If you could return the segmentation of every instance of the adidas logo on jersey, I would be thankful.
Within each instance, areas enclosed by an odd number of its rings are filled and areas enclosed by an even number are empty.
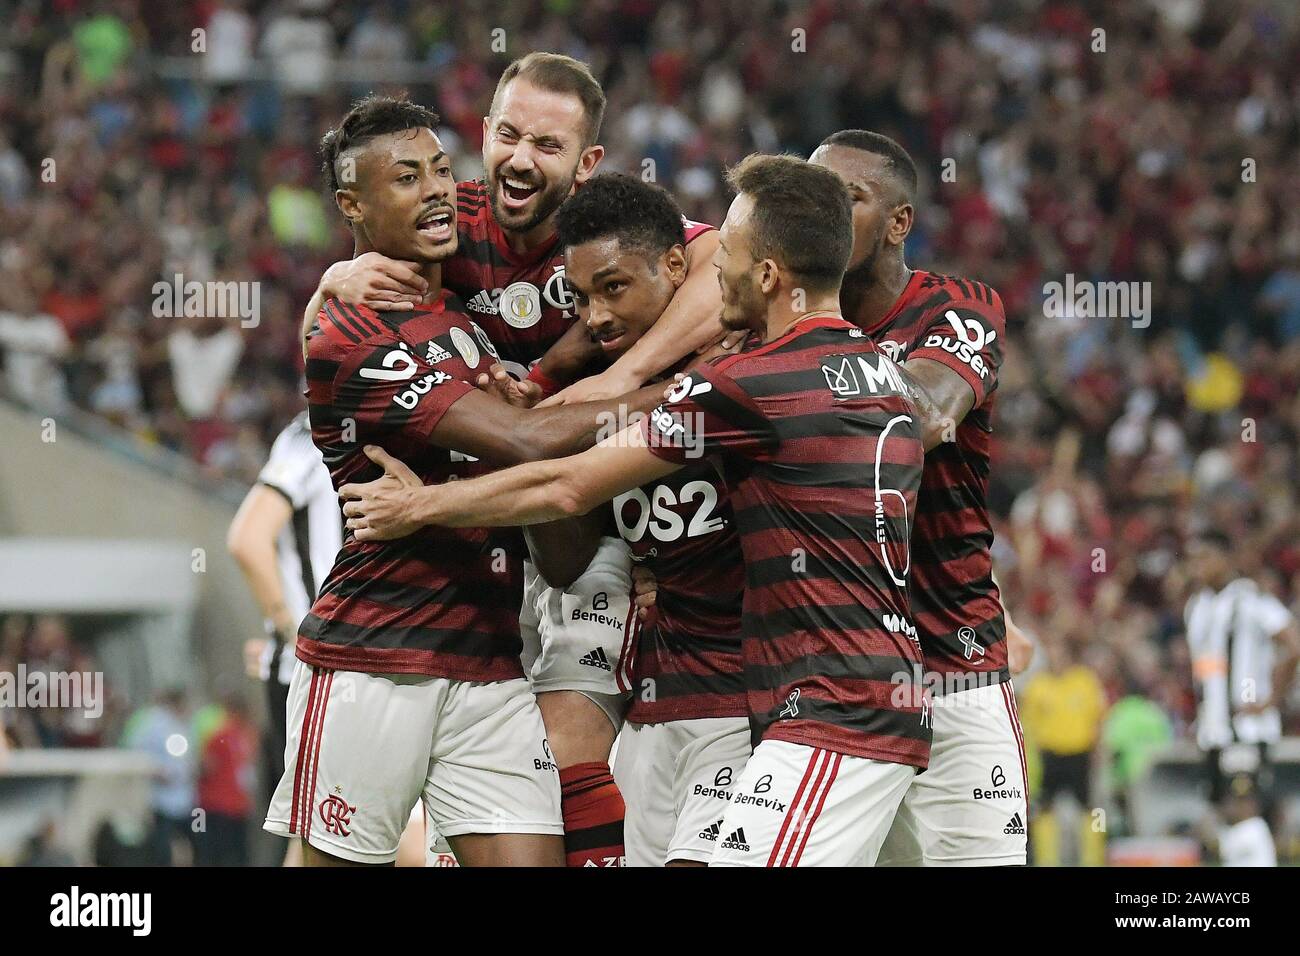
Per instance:
[[[748,852],[751,848],[747,841],[742,827],[739,827],[720,844],[721,849],[734,849]]]
[[[1019,813],[1017,811],[1012,817],[1008,823],[1004,828],[1004,834],[1013,835],[1024,835],[1026,831],[1023,822]]]
[[[426,362],[431,365],[434,365],[451,358],[451,353],[445,349],[438,345],[436,341],[429,340],[426,353]]]
[[[722,821],[718,820],[704,830],[700,831],[699,838],[711,842],[717,842],[720,832],[720,826]]]
[[[613,671],[603,647],[598,647],[590,651],[579,660],[579,664],[590,666],[597,667],[607,671]]]
[[[467,308],[484,314],[497,315],[498,311],[497,307],[490,293],[486,290],[482,290],[467,302]]]

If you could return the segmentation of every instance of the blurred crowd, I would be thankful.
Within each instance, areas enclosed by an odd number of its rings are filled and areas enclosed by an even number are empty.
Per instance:
[[[0,617],[0,672],[15,676],[14,690],[24,699],[0,700],[0,768],[7,753],[25,749],[119,747],[148,755],[156,769],[149,783],[149,813],[142,826],[124,818],[105,821],[95,839],[94,858],[99,865],[246,865],[250,858],[248,825],[261,798],[257,785],[266,772],[260,765],[259,733],[241,693],[227,692],[216,702],[195,700],[184,688],[162,688],[153,698],[131,706],[106,679],[95,649],[96,635],[94,627],[75,628],[68,618],[59,614],[25,615],[13,614]],[[72,865],[53,818],[31,836],[18,860],[27,865]],[[58,676],[78,675],[75,696],[54,690]],[[35,686],[44,688],[42,697],[33,698]],[[34,674],[45,680],[38,686]]]
[[[1094,0],[723,0],[695,3],[642,0],[533,0],[507,3],[208,0],[175,5],[126,0],[11,0],[0,42],[0,341],[8,391],[39,409],[85,408],[149,442],[179,450],[212,475],[252,480],[277,429],[300,408],[297,318],[323,267],[351,250],[319,181],[314,143],[357,94],[401,88],[440,111],[463,178],[477,175],[482,118],[501,68],[532,48],[564,52],[588,61],[607,89],[606,166],[655,176],[695,219],[720,222],[727,202],[722,170],[753,150],[809,153],[831,130],[864,127],[897,137],[915,156],[923,182],[909,265],[976,277],[999,289],[1009,314],[1005,358],[998,389],[991,493],[1000,581],[1019,623],[1057,655],[1088,668],[1105,698],[1092,721],[1099,740],[1106,709],[1124,700],[1146,702],[1174,735],[1184,735],[1195,710],[1186,646],[1179,639],[1187,581],[1178,555],[1188,534],[1208,522],[1233,537],[1238,566],[1300,611],[1300,440],[1300,7],[1286,0],[1188,0],[1115,4]],[[188,278],[260,282],[260,323],[158,316],[152,286],[179,273]],[[1046,284],[1137,281],[1146,308],[1106,319],[1048,307]]]

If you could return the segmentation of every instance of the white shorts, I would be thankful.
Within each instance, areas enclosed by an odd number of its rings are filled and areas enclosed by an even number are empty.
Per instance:
[[[479,684],[413,675],[381,675],[304,666],[297,669],[289,690],[286,770],[272,798],[264,828],[276,834],[300,836],[320,851],[358,863],[392,863],[414,803],[422,798],[429,815],[430,828],[445,838],[478,833],[563,834],[559,780],[536,701],[524,679]]]
[[[748,718],[701,718],[650,724],[624,724],[613,772],[626,806],[624,828],[627,866],[661,866],[676,859],[706,863],[712,858],[728,803],[751,752]]]
[[[567,589],[550,588],[529,561],[525,566],[525,588],[519,626],[524,647],[520,658],[534,693],[567,690],[581,692],[602,708],[616,728],[620,727],[627,704],[635,637],[635,615],[630,613],[631,597],[630,558],[626,545],[618,538],[604,537],[592,562],[582,576]]]
[[[898,807],[918,770],[913,766],[853,756],[785,741],[763,740],[754,751],[743,772],[723,818],[719,841],[710,865],[763,867],[872,866]]]
[[[979,866],[1022,865],[1026,864],[1027,792],[1023,739],[1011,684],[1007,682],[964,690],[935,698],[931,704],[933,739],[928,769],[916,777],[905,798],[878,860],[881,866]]]

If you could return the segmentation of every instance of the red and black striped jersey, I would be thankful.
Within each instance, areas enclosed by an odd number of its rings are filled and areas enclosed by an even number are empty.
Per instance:
[[[657,723],[675,720],[744,716],[748,713],[742,671],[740,638],[744,575],[743,558],[728,490],[713,460],[701,458],[665,478],[616,497],[612,503],[616,524],[634,559],[654,573],[658,586],[653,623],[640,630],[633,669],[633,697],[627,719],[635,723]]]
[[[1008,680],[1005,622],[999,592],[992,576],[992,532],[987,505],[991,421],[1005,335],[1005,313],[998,293],[980,282],[916,270],[891,311],[866,333],[896,362],[924,357],[941,363],[962,377],[975,392],[975,404],[951,437],[927,453],[917,508],[912,548],[911,604],[933,688],[939,689],[934,677],[944,677],[944,686],[959,690],[974,685],[970,673],[989,673]]]
[[[457,187],[457,223],[459,246],[455,255],[443,264],[443,284],[463,299],[470,314],[485,327],[498,349],[504,365],[521,378],[571,326],[576,316],[573,295],[565,280],[563,250],[557,236],[524,253],[513,252],[492,211],[489,188],[483,180],[458,182]],[[684,219],[687,243],[714,227]]]
[[[406,538],[383,542],[360,542],[348,531],[333,567],[300,629],[296,655],[312,665],[365,672],[417,674],[469,681],[493,681],[522,677],[518,618],[523,579],[517,530],[424,528]],[[376,479],[382,472],[362,452],[366,443],[379,445],[411,467],[426,485],[482,474],[490,469],[461,453],[430,444],[430,436],[447,409],[474,388],[467,381],[494,360],[493,342],[464,312],[460,301],[446,291],[438,302],[407,312],[378,312],[328,299],[310,334],[306,364],[307,394],[312,435],[336,486]]]
[[[652,452],[679,464],[697,454],[721,455],[744,554],[746,585],[742,616],[742,652],[751,724],[759,737],[815,746],[845,754],[921,766],[927,765],[931,734],[917,682],[922,660],[907,602],[910,528],[923,460],[919,418],[899,369],[856,328],[837,317],[805,318],[780,338],[691,371],[643,426]]]

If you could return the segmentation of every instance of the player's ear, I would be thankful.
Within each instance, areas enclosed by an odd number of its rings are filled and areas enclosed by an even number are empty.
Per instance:
[[[675,288],[680,287],[685,280],[687,273],[687,262],[684,248],[679,244],[675,244],[662,256],[662,264],[666,269],[669,277]]]
[[[759,283],[761,291],[766,295],[771,294],[777,287],[780,277],[780,270],[774,260],[768,258],[757,263],[760,270],[759,275]]]
[[[335,201],[338,208],[351,225],[359,224],[362,220],[362,216],[359,199],[354,191],[349,189],[338,189],[335,193]]]
[[[894,209],[891,218],[888,233],[888,239],[891,244],[896,245],[902,244],[910,233],[914,220],[914,207],[909,203],[904,203]]]
[[[581,155],[578,168],[575,174],[575,184],[583,184],[593,175],[605,152],[604,147],[598,143],[586,148]]]

